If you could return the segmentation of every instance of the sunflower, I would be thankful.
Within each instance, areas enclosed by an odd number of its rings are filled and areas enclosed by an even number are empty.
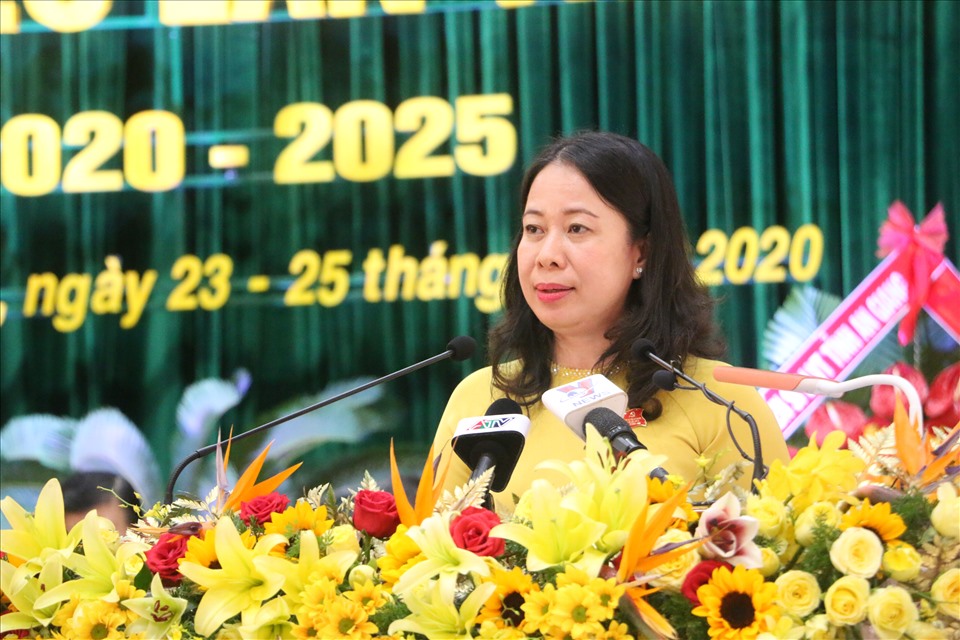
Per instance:
[[[495,583],[496,591],[487,601],[479,613],[477,619],[478,624],[488,620],[494,621],[501,627],[508,626],[519,627],[524,619],[524,613],[521,607],[525,601],[528,593],[539,592],[540,588],[538,584],[533,581],[530,575],[526,574],[517,566],[508,571],[495,567],[492,571],[490,578],[484,581]]]
[[[869,498],[865,498],[861,504],[850,509],[841,519],[840,529],[845,530],[852,527],[859,527],[871,530],[884,542],[889,542],[897,539],[906,531],[906,527],[901,517],[897,514],[891,512],[890,504],[886,502],[881,502],[877,504],[871,504]]]
[[[724,566],[715,569],[709,582],[700,587],[697,592],[701,605],[693,609],[692,614],[707,618],[710,637],[715,640],[752,640],[763,632],[772,631],[780,614],[779,608],[774,604],[777,594],[776,584],[766,582],[758,570],[749,570],[737,565],[732,572]]]
[[[305,500],[298,500],[295,505],[290,506],[281,513],[274,512],[269,520],[264,526],[265,534],[280,533],[291,539],[301,531],[312,531],[318,536],[322,535],[333,525],[333,521],[328,519],[326,506],[321,505],[316,510]]]

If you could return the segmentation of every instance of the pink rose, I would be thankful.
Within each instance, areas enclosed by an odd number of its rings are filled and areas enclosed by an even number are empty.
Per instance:
[[[731,570],[734,568],[728,563],[715,560],[704,560],[693,567],[688,573],[684,579],[681,589],[682,594],[695,606],[700,606],[701,604],[697,594],[699,588],[710,581],[713,573],[718,567],[725,567]]]
[[[183,578],[178,569],[179,561],[186,554],[187,548],[187,542],[190,536],[167,532],[162,534],[156,544],[145,553],[146,563],[151,572],[160,576],[164,586],[172,586],[178,584]]]
[[[889,385],[877,385],[872,388],[869,405],[871,410],[877,418],[889,424],[893,420],[896,393],[902,395],[900,391]],[[914,386],[919,396],[921,404],[925,403],[929,394],[929,387],[923,376],[917,369],[903,362],[898,362],[887,369],[884,373],[901,377]],[[900,397],[906,409],[907,407],[907,399]]]
[[[500,518],[490,510],[477,507],[469,507],[451,521],[450,529],[453,540],[458,547],[472,552],[478,555],[495,557],[503,554],[505,549],[505,541],[501,538],[490,537],[489,532],[495,526],[501,524]]]
[[[353,524],[356,529],[376,538],[385,539],[393,535],[400,523],[394,496],[388,492],[382,491],[360,490],[354,498]]]
[[[248,523],[252,526],[255,522],[260,525],[262,525],[269,521],[273,513],[282,513],[289,505],[290,501],[288,497],[282,494],[275,492],[265,495],[257,497],[247,502],[241,502],[240,518]]]
[[[701,553],[705,558],[721,560],[734,565],[741,565],[748,569],[763,567],[761,550],[753,541],[759,529],[759,522],[751,516],[741,516],[740,503],[733,494],[727,493],[704,511],[700,518],[695,537],[699,538],[708,537],[701,549]]]
[[[856,441],[862,434],[868,421],[866,414],[858,406],[848,402],[840,401],[827,401],[815,410],[809,419],[805,427],[806,436],[815,436],[818,445],[822,445],[825,438],[830,432],[838,430],[846,432],[848,440]]]

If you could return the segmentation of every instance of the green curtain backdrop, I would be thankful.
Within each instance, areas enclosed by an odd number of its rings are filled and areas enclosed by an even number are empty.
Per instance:
[[[53,33],[24,19],[23,33],[0,35],[0,119],[5,123],[18,114],[45,113],[61,125],[79,111],[104,110],[123,119],[148,108],[179,115],[187,133],[187,177],[180,189],[154,194],[135,191],[22,197],[0,192],[0,296],[11,308],[0,334],[0,423],[30,412],[79,417],[98,406],[116,406],[158,443],[171,432],[180,393],[192,381],[245,368],[253,375],[251,394],[225,421],[243,431],[280,403],[353,375],[382,375],[443,350],[450,337],[466,333],[482,340],[491,317],[476,310],[473,300],[365,303],[360,262],[370,249],[402,244],[409,256],[425,257],[433,240],[447,240],[448,253],[504,253],[517,226],[516,191],[523,166],[552,135],[595,127],[634,136],[658,152],[673,172],[692,239],[708,229],[820,226],[825,238],[824,262],[813,284],[842,297],[876,265],[877,230],[891,201],[902,199],[918,218],[942,201],[952,233],[946,252],[956,263],[960,239],[960,2],[787,2],[738,1],[544,2],[508,9],[491,2],[432,2],[418,15],[385,15],[373,1],[366,17],[293,21],[277,1],[269,22],[195,27],[161,26],[156,2],[117,1],[103,23],[80,33]],[[272,183],[272,163],[287,142],[273,135],[273,119],[286,104],[317,101],[333,109],[352,100],[372,100],[393,108],[412,96],[438,96],[452,103],[461,95],[500,93],[512,95],[519,153],[511,169],[491,177],[457,174],[444,178],[282,185]],[[157,289],[137,326],[121,330],[116,315],[89,316],[80,328],[67,334],[53,330],[49,317],[22,317],[25,281],[35,272],[99,274],[108,255],[120,255],[124,270],[159,270]],[[400,441],[427,442],[455,382],[485,361],[481,353],[464,364],[445,363],[390,384],[389,394],[402,401],[391,427]],[[788,283],[715,286],[734,364],[756,365],[762,329],[789,290]],[[284,307],[290,257],[305,249],[353,251],[351,293],[336,307]],[[187,252],[203,257],[224,252],[234,260],[233,293],[221,311],[165,311],[172,263]],[[211,144],[248,144],[251,164],[233,175],[208,169],[205,156]],[[269,274],[274,282],[269,294],[248,294],[241,285],[251,274]]]

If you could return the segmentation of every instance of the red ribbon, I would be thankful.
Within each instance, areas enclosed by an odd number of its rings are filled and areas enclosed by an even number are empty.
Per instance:
[[[899,325],[898,337],[901,345],[906,345],[913,339],[919,312],[926,303],[930,290],[931,274],[944,258],[943,252],[948,236],[942,204],[938,203],[918,226],[912,214],[901,201],[897,200],[888,208],[888,219],[881,225],[877,255],[882,258],[894,252],[906,252],[913,273],[906,274],[910,283],[909,292],[909,310]]]

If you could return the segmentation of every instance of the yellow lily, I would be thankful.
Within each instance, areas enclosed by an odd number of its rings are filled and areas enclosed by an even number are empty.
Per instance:
[[[625,542],[632,523],[636,520],[647,501],[647,474],[663,462],[663,457],[655,456],[645,451],[634,452],[629,457],[618,463],[608,442],[593,429],[588,429],[587,433],[586,454],[582,460],[567,462],[553,460],[542,463],[540,467],[554,470],[568,477],[574,488],[561,499],[561,506],[605,525],[604,536],[597,542],[597,547],[608,555],[621,549]]]
[[[260,539],[252,550],[246,548],[232,520],[228,517],[221,517],[214,530],[216,553],[221,569],[213,569],[191,562],[181,562],[179,566],[181,574],[207,589],[200,602],[195,616],[195,629],[200,635],[208,636],[218,629],[222,623],[239,612],[245,622],[257,613],[263,601],[273,597],[280,589],[284,581],[284,575],[270,571],[265,560],[267,556],[274,547],[288,541],[282,534],[267,534]]]
[[[407,536],[415,542],[425,556],[425,560],[419,562],[403,573],[394,588],[394,592],[402,597],[427,581],[438,576],[444,587],[453,589],[459,575],[473,573],[483,576],[490,575],[490,567],[486,559],[457,546],[451,535],[449,525],[449,515],[437,514],[423,521],[420,526],[413,527],[406,532]]]
[[[451,582],[435,581],[411,592],[404,601],[412,614],[389,625],[388,632],[391,636],[396,636],[401,632],[408,632],[420,634],[432,640],[449,640],[457,638],[469,638],[471,630],[475,624],[479,610],[496,591],[496,585],[492,583],[484,583],[477,586],[464,600],[458,609],[455,603],[455,584]]]
[[[64,559],[70,556],[80,539],[80,524],[74,526],[69,533],[66,531],[62,491],[58,480],[52,478],[44,486],[39,495],[34,514],[29,514],[12,498],[8,496],[0,500],[0,508],[13,528],[0,531],[0,550],[8,555],[10,562],[16,566],[26,561],[31,563],[34,572],[38,571],[50,554],[57,553]]]
[[[282,575],[284,579],[282,589],[292,609],[298,609],[302,602],[302,594],[308,584],[320,577],[330,577],[339,584],[344,582],[347,573],[357,560],[360,552],[350,550],[336,551],[321,557],[317,536],[311,531],[302,531],[300,535],[300,545],[299,562],[295,563],[275,556],[266,556],[260,560],[264,571]]]
[[[16,567],[4,560],[0,560],[0,591],[9,598],[16,611],[0,617],[0,636],[4,636],[7,632],[48,626],[60,607],[60,602],[55,602],[44,607],[36,607],[36,601],[46,589],[56,587],[62,583],[63,574],[62,557],[58,554],[50,554],[37,576],[27,564]]]
[[[151,583],[151,593],[150,597],[132,598],[123,601],[122,605],[140,616],[127,626],[127,635],[132,637],[138,634],[145,638],[164,639],[168,637],[168,632],[179,623],[188,603],[186,599],[171,596],[164,588],[159,574],[155,574]]]
[[[50,589],[37,599],[36,606],[44,608],[54,603],[65,601],[75,596],[84,599],[105,600],[111,602],[119,602],[116,586],[120,580],[132,581],[134,576],[127,574],[128,560],[150,548],[142,542],[125,542],[114,552],[108,547],[101,534],[101,518],[91,511],[80,524],[82,528],[83,555],[74,554],[65,560],[64,564],[81,577]]]
[[[517,542],[528,550],[527,559],[527,570],[540,571],[551,567],[572,564],[592,575],[596,576],[607,555],[594,547],[606,531],[607,526],[563,505],[562,497],[558,490],[545,480],[537,479],[533,483],[526,496],[529,513],[529,524],[514,522],[503,523],[492,528],[489,535]]]

